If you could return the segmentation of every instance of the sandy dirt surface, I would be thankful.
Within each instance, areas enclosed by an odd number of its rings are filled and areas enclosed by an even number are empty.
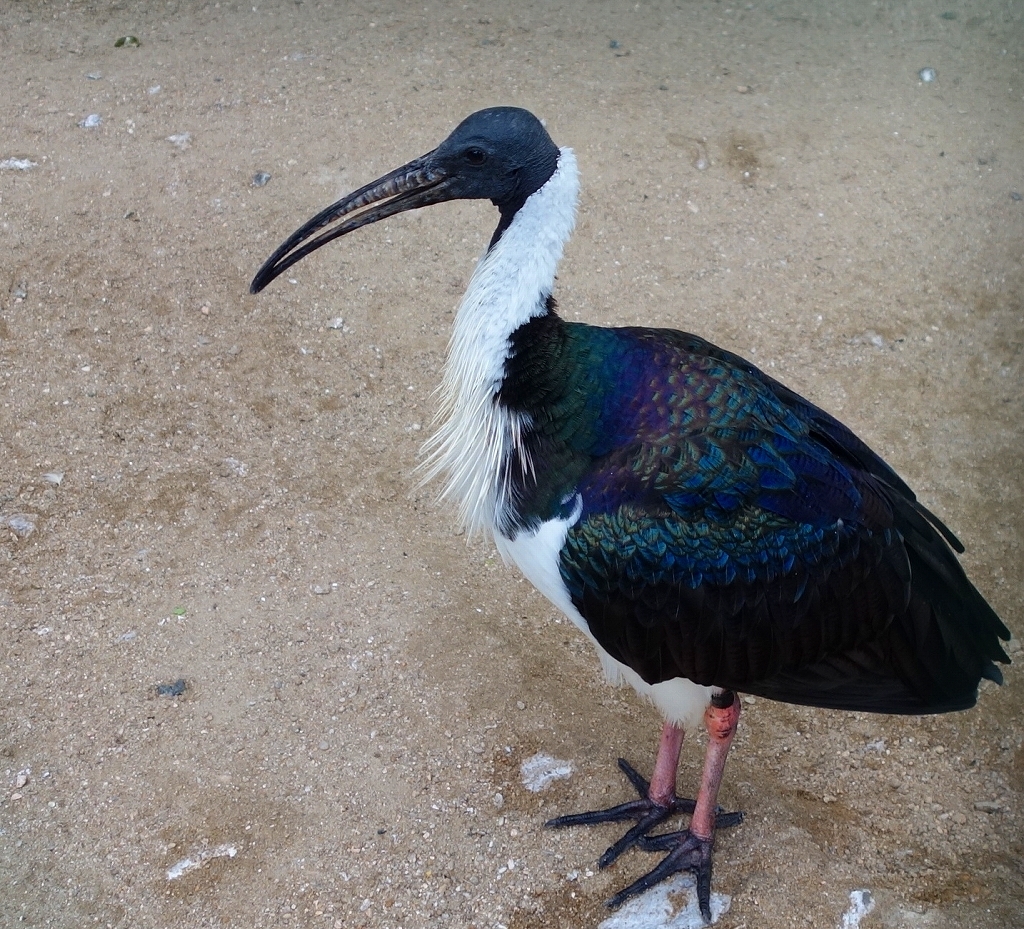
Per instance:
[[[391,219],[317,253],[257,298],[246,293],[253,272],[285,236],[325,204],[437,144],[468,112],[495,103],[528,106],[578,155],[585,189],[556,292],[568,319],[686,328],[744,355],[843,419],[886,456],[966,543],[968,572],[1018,636],[1024,629],[1024,270],[1024,11],[1016,1],[577,3],[21,2],[0,11],[0,918],[2,927],[586,927],[607,917],[602,901],[652,864],[635,851],[604,873],[595,863],[616,829],[549,833],[546,817],[627,798],[616,756],[650,770],[660,723],[653,709],[604,683],[588,644],[480,540],[466,540],[411,473],[430,424],[452,313],[496,218],[487,203],[452,204]],[[949,717],[900,719],[820,712],[747,699],[721,799],[748,819],[718,840],[714,889],[732,900],[721,927],[840,926],[852,890],[869,889],[878,903],[862,927],[1007,927],[1024,925],[1024,653],[1000,688],[985,684],[977,710]],[[521,763],[541,752],[571,763],[572,775],[534,793],[522,784]],[[684,747],[680,789],[697,786],[701,736]]]

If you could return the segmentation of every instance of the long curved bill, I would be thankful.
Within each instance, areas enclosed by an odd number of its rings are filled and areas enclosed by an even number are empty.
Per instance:
[[[250,293],[258,293],[283,272],[312,252],[329,242],[361,227],[401,212],[442,202],[452,198],[448,188],[449,175],[431,159],[432,152],[410,162],[348,195],[325,209],[305,223],[282,243],[257,272],[250,286]],[[337,225],[330,226],[338,220],[344,220]]]

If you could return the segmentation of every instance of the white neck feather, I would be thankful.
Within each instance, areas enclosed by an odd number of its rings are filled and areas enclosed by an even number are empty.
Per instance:
[[[508,464],[530,424],[527,417],[513,413],[495,401],[502,383],[512,333],[531,318],[543,314],[554,283],[556,269],[574,225],[579,186],[575,156],[570,148],[561,148],[555,174],[526,201],[496,243],[480,259],[457,313],[440,389],[441,403],[436,419],[441,425],[424,446],[424,483],[443,474],[445,482],[439,498],[456,500],[461,521],[469,533],[494,532],[508,503]]]

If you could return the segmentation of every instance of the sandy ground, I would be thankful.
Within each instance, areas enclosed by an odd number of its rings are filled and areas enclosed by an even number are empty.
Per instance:
[[[969,573],[1018,635],[1024,632],[1024,393],[1024,10],[1013,0],[916,2],[622,3],[49,3],[8,1],[0,16],[0,286],[0,926],[594,927],[608,915],[601,902],[652,863],[637,851],[603,873],[594,864],[617,830],[545,832],[546,817],[627,797],[616,756],[650,770],[660,722],[652,709],[605,684],[583,639],[481,541],[467,541],[411,474],[429,422],[453,310],[496,219],[488,204],[454,204],[400,217],[318,252],[258,298],[246,286],[264,257],[301,222],[346,191],[431,148],[469,111],[499,103],[530,107],[578,154],[585,186],[579,223],[557,290],[565,315],[606,324],[654,324],[693,330],[752,359],[846,421],[885,455],[966,542]],[[895,719],[812,711],[747,699],[721,800],[748,818],[718,842],[714,890],[732,898],[721,927],[840,926],[852,889],[870,889],[877,905],[862,927],[1024,926],[1024,652],[1002,687],[984,686],[978,709],[951,717]],[[519,766],[540,751],[572,764],[573,774],[536,793],[525,788]],[[697,736],[684,751],[680,788],[696,786],[701,758]]]

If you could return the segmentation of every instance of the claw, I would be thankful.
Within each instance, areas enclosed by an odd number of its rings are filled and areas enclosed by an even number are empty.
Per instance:
[[[638,821],[622,837],[605,851],[599,860],[599,867],[606,868],[616,860],[622,853],[635,845],[654,828],[676,813],[693,813],[694,801],[687,799],[674,799],[670,804],[659,804],[649,798],[649,782],[624,759],[618,758],[618,765],[639,795],[639,799],[614,806],[607,809],[560,816],[547,821],[545,825],[550,828],[563,828],[581,825],[595,825],[610,822],[619,822],[633,819]]]
[[[606,901],[608,908],[617,908],[631,898],[640,894],[678,872],[690,871],[695,875],[699,908],[705,922],[711,922],[710,902],[713,838],[703,839],[686,830],[649,838],[640,843],[643,848],[672,849],[667,856],[654,868]]]
[[[669,854],[653,869],[605,902],[608,907],[617,908],[631,898],[638,895],[675,874],[684,871],[690,871],[695,877],[698,906],[705,923],[711,923],[710,902],[714,838],[703,839],[687,830],[677,832],[651,837],[646,837],[638,844],[646,850],[669,850]]]
[[[649,782],[624,759],[618,758],[618,765],[639,795],[639,799],[616,805],[607,809],[560,816],[546,821],[545,827],[560,828],[636,820],[635,824],[602,854],[598,862],[600,869],[608,867],[627,850],[634,847],[652,851],[672,850],[678,843],[678,837],[685,833],[673,832],[654,836],[648,835],[652,830],[676,813],[693,814],[696,801],[685,798],[675,798],[668,804],[659,804],[649,798]],[[610,899],[607,904],[613,908],[682,868],[678,867],[662,870],[673,856],[671,852],[662,864]],[[743,819],[743,812],[727,812],[716,806],[714,824],[716,828],[727,828],[740,824]]]

